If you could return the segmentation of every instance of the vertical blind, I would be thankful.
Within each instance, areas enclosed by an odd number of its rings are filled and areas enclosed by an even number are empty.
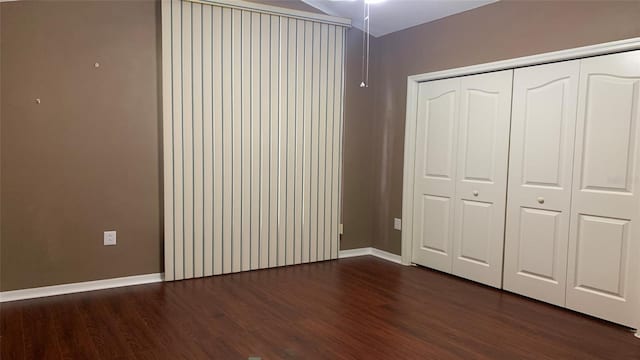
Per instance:
[[[345,26],[298,17],[230,6],[224,3],[166,0],[162,2],[163,102],[165,279],[174,280],[333,259],[337,258],[341,187],[345,33]]]

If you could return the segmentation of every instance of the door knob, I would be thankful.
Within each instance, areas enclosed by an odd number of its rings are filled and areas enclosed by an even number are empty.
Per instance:
[[[473,192],[472,192],[474,196],[478,196],[479,194],[478,190],[473,190]]]
[[[538,197],[537,200],[538,203],[543,204],[544,204],[545,201],[543,197]]]

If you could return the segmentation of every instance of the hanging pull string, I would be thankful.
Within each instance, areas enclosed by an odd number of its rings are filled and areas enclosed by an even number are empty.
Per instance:
[[[368,87],[369,81],[369,70],[370,48],[370,5],[367,0],[363,0],[363,26],[362,49],[362,65],[361,78],[362,80],[360,84],[360,88]]]

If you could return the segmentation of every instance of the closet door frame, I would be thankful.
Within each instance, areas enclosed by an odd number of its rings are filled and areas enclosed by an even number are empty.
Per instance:
[[[413,215],[414,203],[415,155],[418,101],[418,92],[419,84],[423,82],[455,77],[543,64],[622,52],[640,49],[640,37],[557,51],[517,58],[476,65],[426,73],[408,76],[407,81],[407,99],[405,125],[404,165],[403,176],[403,205],[402,209],[403,223],[401,250],[401,262],[405,265],[411,265],[414,220]],[[640,328],[640,320],[634,327]]]

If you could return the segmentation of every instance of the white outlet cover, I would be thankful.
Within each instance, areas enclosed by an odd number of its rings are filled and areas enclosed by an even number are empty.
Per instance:
[[[104,233],[104,237],[103,242],[104,240],[104,245],[107,246],[116,245],[117,243],[116,231],[105,231]]]
[[[401,230],[402,228],[402,222],[400,218],[394,218],[394,229],[397,230]]]

